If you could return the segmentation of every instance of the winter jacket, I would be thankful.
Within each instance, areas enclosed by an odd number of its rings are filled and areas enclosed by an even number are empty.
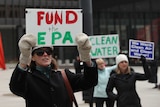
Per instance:
[[[48,78],[41,72],[40,72],[36,69],[32,71],[22,71],[17,65],[11,77],[10,84],[9,83],[10,89],[14,94],[15,94],[24,98],[26,102],[26,107],[72,107],[67,90],[65,86],[64,81],[63,79],[60,71],[56,71],[50,70],[50,77]],[[67,69],[65,71],[70,83],[72,88],[74,92],[80,91],[91,88],[97,84],[97,77],[98,79],[97,72],[97,67],[89,67],[85,66],[84,69],[84,75],[82,74],[77,74],[73,73]]]
[[[158,63],[156,59],[154,60],[153,60],[149,62],[148,63],[150,67],[151,75],[148,81],[151,83],[157,83],[158,81],[158,75],[157,77],[158,69]]]
[[[96,97],[101,98],[108,98],[108,95],[106,93],[106,89],[107,85],[110,75],[110,74],[112,71],[112,70],[116,69],[117,66],[116,65],[109,67],[105,67],[105,69],[101,70],[98,69],[98,83],[94,88],[94,92],[93,97],[95,97],[98,98]]]
[[[83,62],[82,62],[79,60],[75,60],[74,64],[75,72],[78,73],[82,73],[83,66]],[[81,66],[81,64],[82,64],[82,65]]]
[[[107,86],[106,91],[109,97],[110,98],[116,100],[117,100],[117,107],[141,107],[141,104],[140,99],[138,95],[136,90],[136,86],[135,85],[137,80],[147,80],[150,76],[150,72],[147,65],[145,64],[147,63],[143,63],[143,66],[145,74],[137,73],[132,70],[134,69],[131,69],[131,72],[127,74],[118,74],[116,73],[112,74],[110,78]],[[113,89],[114,87],[117,91],[117,94],[113,93]]]

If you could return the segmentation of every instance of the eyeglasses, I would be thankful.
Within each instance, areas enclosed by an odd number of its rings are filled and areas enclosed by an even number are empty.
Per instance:
[[[39,56],[43,56],[45,52],[46,53],[48,54],[46,55],[51,55],[52,54],[52,50],[49,48],[45,48],[47,49],[38,49],[34,51],[36,52],[33,52]]]

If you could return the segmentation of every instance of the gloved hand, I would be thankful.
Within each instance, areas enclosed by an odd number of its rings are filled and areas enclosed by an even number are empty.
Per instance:
[[[140,59],[142,62],[146,62],[146,59],[142,54]]]
[[[76,43],[77,43],[77,47],[80,57],[81,61],[88,62],[86,61],[91,61],[90,52],[91,48],[91,44],[89,40],[89,38],[86,34],[82,33],[81,33],[77,35],[75,39]]]
[[[31,60],[31,56],[32,48],[33,47],[36,45],[36,36],[35,36],[31,34],[24,34],[20,39],[18,45],[21,53],[19,59],[20,64],[27,64],[25,65],[30,64]]]

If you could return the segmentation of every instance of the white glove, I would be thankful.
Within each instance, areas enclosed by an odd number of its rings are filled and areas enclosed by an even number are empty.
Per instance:
[[[89,40],[89,38],[86,34],[82,33],[81,33],[77,35],[75,39],[75,40],[77,44],[77,49],[78,49],[81,61],[88,62],[86,61],[91,61],[90,52],[91,48],[91,44]]]
[[[36,45],[36,36],[35,36],[31,34],[24,34],[20,39],[18,45],[21,53],[19,58],[19,62],[22,64],[30,64],[31,60],[31,56],[32,48],[33,47]]]

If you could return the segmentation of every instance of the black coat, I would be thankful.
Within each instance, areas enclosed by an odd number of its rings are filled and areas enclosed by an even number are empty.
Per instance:
[[[110,78],[107,86],[106,91],[109,97],[114,100],[117,100],[117,107],[141,107],[141,104],[140,99],[136,91],[136,87],[135,85],[137,80],[147,80],[149,78],[150,74],[150,72],[147,65],[146,64],[142,67],[144,67],[145,74],[135,73],[132,68],[131,71],[131,73],[125,74],[115,74],[117,73],[112,74]],[[117,91],[117,94],[113,93],[113,89],[114,87]]]
[[[74,64],[75,72],[78,73],[82,73],[82,69],[84,68],[83,65],[80,64],[83,63],[79,60],[75,60]]]
[[[10,83],[10,90],[15,94],[24,98],[26,102],[26,107],[72,107],[65,85],[61,74],[59,71],[50,71],[50,78],[47,78],[45,75],[38,71],[37,70],[29,72],[25,71],[23,71],[17,66],[14,71],[11,78]],[[97,67],[89,67],[85,66],[84,69],[84,75],[82,74],[77,74],[73,73],[68,70],[65,70],[66,73],[72,88],[74,92],[81,91],[87,89],[96,85],[98,76],[97,75]]]
[[[151,75],[149,79],[149,82],[152,83],[157,83],[158,81],[158,75],[157,77],[158,69],[158,64],[156,63],[158,63],[156,59],[154,60],[153,60],[148,63],[150,67]]]

